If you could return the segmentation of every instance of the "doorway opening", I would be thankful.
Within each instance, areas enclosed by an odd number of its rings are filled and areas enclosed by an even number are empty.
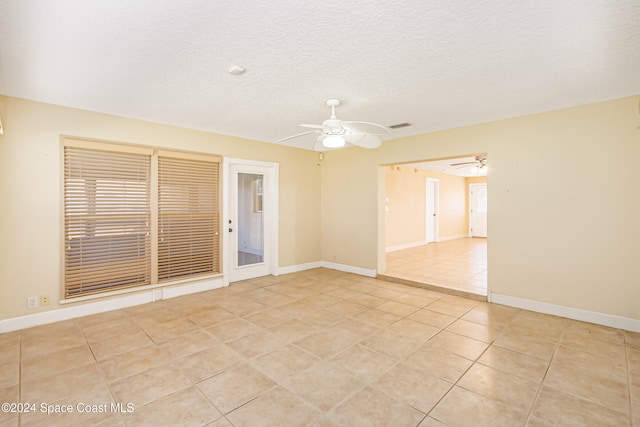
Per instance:
[[[488,200],[487,177],[488,164],[486,153],[468,156],[390,165],[381,167],[384,189],[384,261],[381,265],[379,277],[393,281],[410,284],[466,297],[485,300],[488,294],[487,277],[487,230]]]

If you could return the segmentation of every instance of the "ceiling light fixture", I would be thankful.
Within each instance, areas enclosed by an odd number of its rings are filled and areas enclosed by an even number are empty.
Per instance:
[[[329,148],[339,148],[344,146],[345,144],[345,140],[343,136],[339,135],[328,135],[326,136],[325,136],[322,142],[323,146]]]
[[[488,169],[487,165],[483,163],[479,166],[473,166],[470,170],[471,173],[476,174],[486,174],[488,170]]]

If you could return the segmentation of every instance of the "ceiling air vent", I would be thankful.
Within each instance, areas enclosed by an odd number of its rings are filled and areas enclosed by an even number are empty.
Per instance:
[[[391,129],[396,129],[411,126],[411,124],[406,122],[404,123],[403,123],[387,126]]]

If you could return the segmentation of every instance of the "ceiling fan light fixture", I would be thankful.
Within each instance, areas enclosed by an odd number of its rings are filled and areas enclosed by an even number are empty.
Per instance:
[[[348,141],[349,146],[356,146],[361,148],[372,149],[380,147],[381,141],[378,135],[385,135],[389,133],[389,129],[384,126],[375,123],[362,121],[344,121],[337,118],[335,112],[336,107],[341,104],[339,99],[330,99],[326,101],[326,105],[331,108],[331,115],[329,119],[323,121],[322,124],[301,124],[300,126],[310,129],[306,132],[294,135],[275,141],[275,143],[280,143],[292,139],[312,134],[316,134],[317,136],[313,146],[313,150],[320,151],[326,148],[334,149],[344,147]]]
[[[331,148],[339,148],[344,146],[345,144],[345,140],[343,136],[339,135],[328,135],[326,136],[325,136],[322,143],[324,147]]]

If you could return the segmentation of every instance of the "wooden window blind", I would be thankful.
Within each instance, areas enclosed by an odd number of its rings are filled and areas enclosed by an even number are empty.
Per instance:
[[[219,208],[219,177],[220,157],[159,151],[158,157],[158,282],[174,280],[190,276],[216,273],[220,273]]]
[[[93,144],[85,141],[65,140],[64,147],[64,299],[147,284],[151,283],[150,189],[151,150],[117,146],[112,144]]]

